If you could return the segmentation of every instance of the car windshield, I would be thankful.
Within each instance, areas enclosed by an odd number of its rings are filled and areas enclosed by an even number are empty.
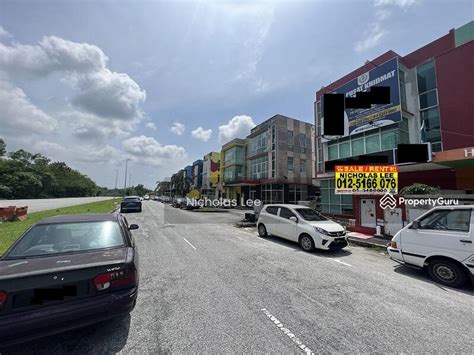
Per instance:
[[[299,208],[297,209],[294,210],[305,220],[310,221],[323,221],[327,220],[327,219],[314,210],[309,208]]]
[[[37,225],[28,231],[9,253],[6,257],[11,258],[56,254],[68,252],[91,250],[120,246],[124,244],[123,237],[119,227],[118,223],[111,221],[103,221],[99,222],[91,222],[71,223],[53,224]]]

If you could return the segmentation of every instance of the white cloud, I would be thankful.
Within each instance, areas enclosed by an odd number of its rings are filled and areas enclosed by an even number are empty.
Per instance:
[[[197,128],[191,132],[193,138],[206,142],[211,138],[212,133],[212,129],[208,129],[206,130],[201,127],[199,127]]]
[[[0,38],[3,37],[7,38],[11,38],[13,36],[1,26],[0,27]]]
[[[122,142],[125,151],[130,154],[138,160],[142,160],[148,163],[156,165],[161,165],[171,161],[184,161],[186,158],[186,153],[184,148],[176,145],[162,145],[153,138],[142,135],[130,138]]]
[[[420,2],[420,0],[375,0],[373,4],[377,7],[382,6],[397,6],[403,9],[405,9],[411,7],[411,6]]]
[[[116,162],[124,158],[123,153],[114,147],[107,145],[103,147],[99,147],[92,145],[85,145],[81,146],[75,146],[75,153],[77,157],[76,159],[81,162],[96,163],[105,163]]]
[[[378,23],[374,23],[372,27],[369,31],[366,32],[366,38],[356,43],[355,48],[356,52],[363,52],[370,49],[375,47],[380,43],[382,39],[386,34],[387,32],[380,27],[382,26]]]
[[[17,43],[8,46],[0,43],[0,68],[12,81],[20,78],[43,77],[56,72],[63,73],[63,80],[71,85],[80,92],[72,99],[73,104],[81,109],[102,117],[125,120],[139,120],[142,114],[138,107],[146,98],[146,94],[135,81],[126,74],[113,72],[105,67],[108,59],[99,47],[90,44],[68,41],[54,36],[45,37],[36,45],[24,45]]]
[[[242,115],[238,116],[234,116],[227,124],[219,126],[219,143],[225,143],[235,138],[245,138],[249,134],[251,129],[256,126],[255,124],[250,116]]]
[[[175,122],[174,121],[172,128],[171,126],[170,131],[178,135],[182,135],[184,133],[185,129],[185,125],[181,123]]]
[[[14,86],[5,80],[0,80],[0,134],[19,135],[28,135],[34,133],[48,133],[53,131],[57,125],[57,121],[30,102],[23,90]]]
[[[28,77],[35,76],[44,76],[56,72],[67,72],[86,73],[95,71],[99,71],[105,68],[108,59],[99,47],[85,43],[78,43],[65,40],[53,36],[45,37],[36,45],[24,45],[17,43],[7,46],[0,43],[0,68],[8,72],[13,77],[24,76]]]
[[[388,34],[388,30],[384,29],[386,20],[390,17],[391,13],[390,8],[397,7],[405,11],[414,5],[418,4],[422,0],[374,0],[374,9],[375,7],[374,20],[370,24],[368,29],[364,32],[364,38],[356,43],[354,48],[356,52],[364,52],[373,48],[379,45],[384,37]]]
[[[139,105],[146,99],[146,95],[145,91],[140,89],[139,85],[126,74],[112,72],[108,69],[104,69],[81,77],[77,80],[77,85],[81,91],[73,100],[75,105],[87,111],[103,117],[110,118],[122,119],[126,120],[135,118],[140,116]]]
[[[95,115],[78,111],[68,111],[56,114],[63,129],[68,131],[81,140],[84,140],[90,142],[102,143],[104,140],[116,138],[125,138],[130,134],[127,132],[133,129],[133,122],[125,122],[121,120],[117,120],[105,119]]]
[[[156,131],[157,129],[156,124],[153,122],[149,122],[145,125],[148,129],[149,128]]]

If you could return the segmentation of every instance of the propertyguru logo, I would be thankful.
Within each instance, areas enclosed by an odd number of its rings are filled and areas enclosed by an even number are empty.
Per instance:
[[[459,204],[459,199],[449,199],[441,196],[436,198],[412,198],[398,197],[398,206],[403,204],[414,207],[421,206],[450,206]],[[397,206],[397,201],[395,197],[387,192],[380,200],[380,206],[383,210],[388,208],[393,209]]]

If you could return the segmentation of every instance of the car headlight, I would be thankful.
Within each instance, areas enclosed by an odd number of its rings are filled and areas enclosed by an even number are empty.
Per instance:
[[[315,230],[320,233],[324,235],[329,235],[327,231],[321,228],[317,227],[315,227]]]

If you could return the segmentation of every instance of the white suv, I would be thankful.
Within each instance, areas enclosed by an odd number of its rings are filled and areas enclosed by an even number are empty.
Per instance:
[[[297,205],[281,205],[272,204],[264,206],[259,215],[257,226],[258,232],[260,237],[266,237],[269,235],[273,235],[297,242],[304,251],[313,251],[315,248],[327,250],[337,250],[343,248],[348,245],[346,237],[346,232],[343,226],[324,217],[314,210],[305,206]]]

